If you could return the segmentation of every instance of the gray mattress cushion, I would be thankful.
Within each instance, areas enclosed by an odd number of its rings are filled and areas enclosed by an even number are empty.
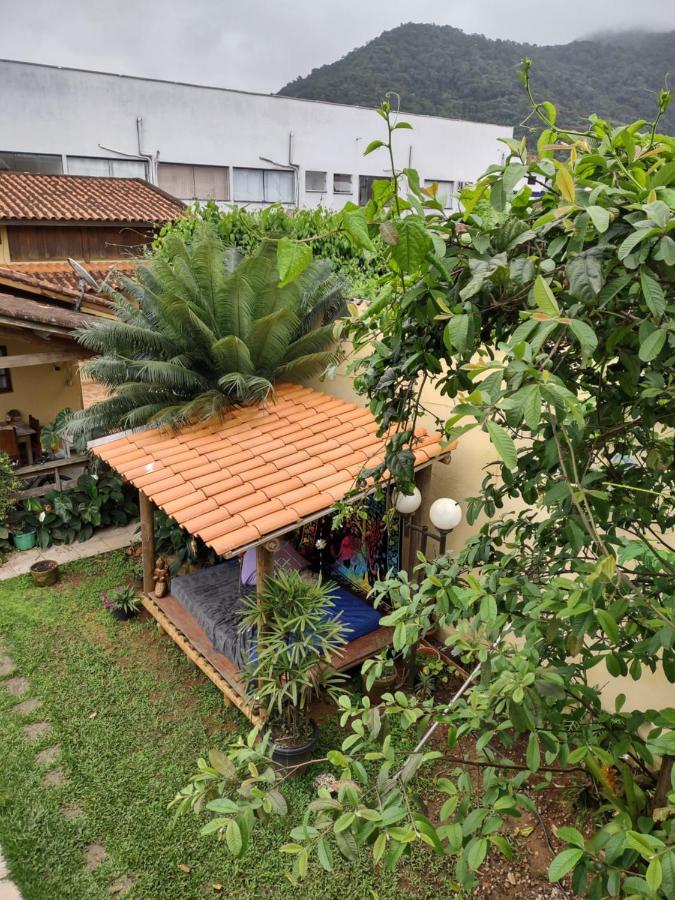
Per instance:
[[[230,659],[241,669],[248,661],[248,635],[240,633],[241,600],[248,594],[255,593],[255,588],[241,585],[239,564],[221,563],[184,576],[176,576],[171,581],[171,593],[196,620],[216,649]]]

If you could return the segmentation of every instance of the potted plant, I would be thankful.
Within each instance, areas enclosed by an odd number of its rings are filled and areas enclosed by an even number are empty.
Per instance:
[[[141,561],[135,559],[131,565],[131,575],[133,586],[136,590],[142,590],[143,586],[143,566]]]
[[[34,586],[41,587],[52,586],[58,581],[59,575],[59,563],[54,560],[39,560],[30,567],[30,573]]]
[[[369,659],[364,662],[361,671],[361,676],[365,692],[374,704],[379,704],[383,695],[394,691],[399,684],[400,678],[395,659],[385,650],[375,657]]]
[[[111,613],[114,618],[121,621],[129,620],[137,615],[141,607],[141,602],[135,591],[132,587],[123,585],[116,587],[110,591],[104,591],[102,594],[102,599],[105,606]]]
[[[37,511],[41,509],[39,502],[30,498],[20,506],[12,510],[9,515],[9,525],[12,536],[13,542],[17,550],[22,551],[31,549],[36,545],[37,537],[37,529],[39,522]]]
[[[330,668],[330,657],[346,644],[340,619],[335,613],[332,584],[308,577],[294,570],[278,572],[267,579],[262,595],[249,597],[244,600],[242,631],[247,637],[252,661],[245,671],[252,684],[257,701],[268,717],[268,729],[273,749],[272,758],[281,767],[290,768],[309,759],[318,740],[318,728],[310,715],[312,703],[320,699],[336,701],[346,677]]]

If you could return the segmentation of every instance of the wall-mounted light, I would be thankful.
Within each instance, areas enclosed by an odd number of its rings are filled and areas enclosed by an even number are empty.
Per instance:
[[[429,517],[432,524],[438,530],[437,534],[430,531],[427,525],[419,525],[412,522],[412,516],[421,507],[422,499],[419,489],[415,488],[412,494],[396,494],[394,504],[403,521],[403,534],[408,538],[413,531],[421,535],[421,553],[426,554],[426,545],[429,538],[438,541],[440,556],[444,555],[446,550],[447,536],[462,521],[462,513],[460,505],[453,498],[439,498],[432,503],[429,510]]]

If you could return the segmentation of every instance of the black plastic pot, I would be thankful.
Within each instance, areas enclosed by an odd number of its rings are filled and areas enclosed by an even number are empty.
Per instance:
[[[287,769],[291,769],[298,764],[306,762],[311,759],[313,755],[313,751],[317,744],[319,739],[319,728],[315,721],[310,719],[309,722],[312,730],[312,734],[310,738],[302,744],[293,747],[281,746],[272,743],[273,750],[272,755],[272,759],[280,768]]]
[[[140,610],[128,610],[116,608],[111,610],[112,617],[119,621],[127,621],[137,616],[139,611]]]

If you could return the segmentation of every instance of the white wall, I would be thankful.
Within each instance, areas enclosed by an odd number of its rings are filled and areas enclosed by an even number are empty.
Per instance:
[[[99,145],[132,154],[138,153],[137,118],[142,118],[144,153],[159,154],[160,162],[249,167],[271,167],[260,159],[261,155],[287,166],[289,159],[289,136],[293,134],[293,162],[300,166],[300,205],[339,208],[348,200],[358,201],[358,175],[387,176],[387,157],[382,149],[365,158],[362,151],[373,138],[383,138],[383,121],[370,109],[333,104],[7,61],[0,62],[0,151],[103,157],[115,156]],[[512,135],[512,128],[425,116],[405,115],[415,129],[397,133],[397,166],[418,168],[422,178],[472,182],[491,164],[500,160],[503,149],[497,138]],[[328,193],[304,193],[304,169],[328,172]],[[353,174],[353,196],[332,193],[332,173]]]

